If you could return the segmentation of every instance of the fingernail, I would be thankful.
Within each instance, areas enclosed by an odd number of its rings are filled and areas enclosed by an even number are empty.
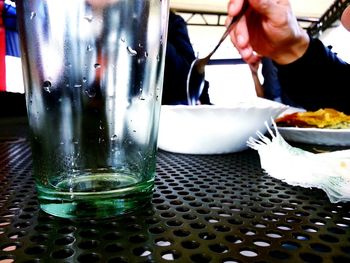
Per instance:
[[[242,35],[238,35],[237,37],[237,41],[238,45],[243,45],[244,43],[243,44],[244,40],[244,37]]]
[[[243,57],[247,57],[251,55],[251,49],[250,48],[246,48],[242,50],[241,51],[241,56]]]

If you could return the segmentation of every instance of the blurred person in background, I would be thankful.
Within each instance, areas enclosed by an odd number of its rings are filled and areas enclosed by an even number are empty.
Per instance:
[[[277,74],[277,70],[273,63],[271,59],[263,57],[257,61],[249,64],[257,95],[257,96],[282,103],[281,93],[281,89]],[[263,78],[263,82],[260,81],[259,74],[259,69],[261,66],[261,74]]]
[[[258,61],[251,63],[248,64],[250,69],[256,93],[257,96],[261,98],[265,98],[265,93],[264,88],[259,78],[259,67],[260,69],[261,60],[258,60]]]
[[[189,37],[186,23],[182,17],[171,10],[170,11],[169,17],[168,34],[165,62],[163,91],[162,100],[162,104],[174,105],[181,104],[187,105],[187,93],[186,91],[187,77],[191,64],[196,57]],[[208,81],[205,81],[204,89],[199,99],[199,104],[210,104],[210,101],[208,91],[209,85]]]
[[[256,92],[258,97],[264,98],[285,104],[290,106],[297,107],[301,107],[295,103],[291,100],[288,97],[282,89],[279,81],[277,68],[274,63],[270,58],[266,57],[261,57],[261,59],[254,63],[250,63],[249,66],[252,76]],[[263,82],[260,81],[259,74],[259,69],[261,66],[261,74],[263,78]]]
[[[248,0],[250,5],[248,10],[230,34],[232,42],[244,60],[249,64],[253,64],[257,62],[263,57],[271,58],[278,71],[278,76],[282,89],[291,100],[307,110],[316,110],[320,108],[332,108],[350,114],[350,89],[349,85],[350,73],[350,65],[342,60],[318,39],[310,36],[299,25],[291,7],[289,0]],[[229,0],[228,7],[228,21],[239,12],[244,0]],[[345,28],[350,31],[350,7],[348,6],[342,14],[341,20]]]

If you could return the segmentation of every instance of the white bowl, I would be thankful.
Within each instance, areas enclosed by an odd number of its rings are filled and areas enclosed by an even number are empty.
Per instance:
[[[239,102],[235,105],[229,106],[206,105],[190,106],[181,105],[173,106],[163,105],[161,109],[158,142],[158,147],[163,150],[172,152],[188,154],[220,154],[236,152],[244,150],[248,148],[246,142],[250,136],[255,136],[257,131],[265,133],[267,129],[264,122],[271,123],[271,118],[273,119],[288,108],[286,105],[268,100],[259,98],[256,98],[249,101]]]

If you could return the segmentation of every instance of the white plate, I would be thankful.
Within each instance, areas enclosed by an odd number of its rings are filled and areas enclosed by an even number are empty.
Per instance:
[[[350,129],[328,129],[308,128],[286,127],[278,127],[278,130],[285,140],[304,143],[321,145],[334,146],[350,146]]]
[[[265,121],[271,123],[271,118],[274,119],[282,112],[286,110],[287,106],[279,103],[259,98],[256,98],[251,100],[237,103],[230,106],[208,105],[189,106],[179,105],[175,106],[163,105],[161,110],[158,141],[158,145],[160,149],[173,152],[189,154],[221,154],[241,151],[249,148],[246,143],[250,136],[255,136],[258,130],[264,133],[266,129]]]

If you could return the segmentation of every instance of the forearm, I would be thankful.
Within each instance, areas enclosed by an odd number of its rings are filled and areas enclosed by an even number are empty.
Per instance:
[[[348,85],[350,76],[350,65],[341,60],[318,40],[313,39],[304,55],[295,61],[285,65],[276,65],[278,69],[278,74],[282,89],[293,101],[309,110],[316,110],[320,108],[329,107],[349,113],[350,113],[350,89]]]
[[[264,96],[264,91],[260,81],[257,73],[253,72],[252,71],[252,76],[253,80],[256,93],[257,96],[263,98]]]
[[[295,36],[287,43],[279,48],[279,49],[272,53],[271,58],[272,60],[281,65],[285,65],[293,62],[297,60],[303,56],[308,48],[310,41],[310,39],[307,33],[302,29],[295,31]]]

